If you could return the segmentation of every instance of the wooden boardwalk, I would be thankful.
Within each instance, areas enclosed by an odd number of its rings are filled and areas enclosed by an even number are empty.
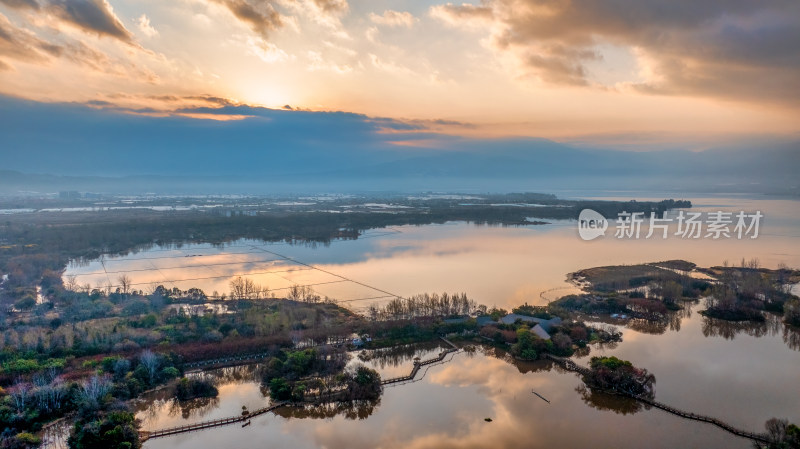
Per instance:
[[[439,337],[451,347],[443,351],[436,357],[420,361],[415,361],[412,369],[409,375],[386,379],[381,380],[381,385],[386,385],[414,380],[421,367],[442,361],[450,353],[458,351],[458,348],[451,342],[443,337]]]
[[[246,415],[234,416],[221,419],[150,431],[140,431],[140,440],[143,442],[151,439],[222,426],[240,422],[247,421],[251,418],[270,412],[280,407],[289,405],[289,402],[282,402],[256,410]],[[382,380],[381,385],[407,381],[415,378],[421,367],[442,361],[448,353],[457,352],[458,348],[453,343],[443,337],[440,338],[451,347],[441,352],[438,357],[433,358],[422,361],[415,361],[410,375],[391,379]],[[260,354],[255,354],[248,356],[233,357],[211,361],[215,363],[224,363],[254,359],[263,356]],[[209,364],[209,360],[201,364]]]
[[[738,436],[762,443],[769,443],[768,435],[750,432],[739,429],[721,420],[711,417],[684,411],[659,402],[651,399],[622,392],[618,393],[632,398],[677,416],[687,419],[704,422],[714,425],[728,432]],[[555,356],[545,353],[544,357],[557,363],[569,371],[577,372],[583,376],[587,376],[591,371],[587,368],[576,364],[572,360]]]
[[[256,353],[241,354],[234,356],[224,357],[213,359],[209,359],[185,363],[184,367],[189,369],[185,372],[198,372],[206,368],[219,365],[227,365],[231,364],[240,365],[259,362],[275,354],[271,352],[260,352]],[[301,346],[295,346],[295,349],[301,350],[326,347],[345,344],[349,340],[345,338],[317,344],[305,344]]]
[[[229,417],[211,421],[208,421],[152,431],[140,431],[140,440],[143,442],[153,438],[157,438],[205,429],[227,425],[248,420],[253,417],[267,413],[284,406],[289,402],[281,402],[276,404],[256,410],[248,414],[244,415]]]
[[[248,362],[256,362],[264,359],[270,355],[269,352],[250,354],[200,361],[183,364],[185,368],[189,368],[188,372],[193,372],[200,371],[202,367],[233,363],[240,364]]]

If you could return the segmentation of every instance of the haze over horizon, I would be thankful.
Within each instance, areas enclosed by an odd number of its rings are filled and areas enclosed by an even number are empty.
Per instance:
[[[476,179],[483,188],[509,179],[526,180],[519,188],[588,177],[654,179],[652,186],[668,186],[682,176],[681,184],[719,191],[724,185],[754,186],[755,191],[796,191],[795,173],[800,166],[800,61],[795,45],[800,39],[800,3],[784,0],[759,2],[683,1],[632,0],[603,3],[583,1],[495,0],[459,4],[432,1],[278,0],[182,0],[174,2],[119,0],[0,0],[0,170],[63,176],[206,176],[255,178],[313,175],[318,185],[370,184],[387,190],[410,179],[422,179],[423,188],[458,186]],[[6,191],[24,187],[8,175],[0,183]]]

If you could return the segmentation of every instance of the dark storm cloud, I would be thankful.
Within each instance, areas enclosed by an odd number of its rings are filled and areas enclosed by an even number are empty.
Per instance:
[[[107,0],[44,0],[40,2],[36,0],[0,0],[0,4],[19,10],[28,9],[47,14],[78,27],[86,32],[116,38],[128,43],[132,43],[132,35],[114,14]]]
[[[528,73],[553,84],[586,85],[592,82],[588,63],[602,58],[597,45],[610,44],[633,49],[645,56],[643,60],[656,77],[635,86],[639,90],[655,93],[705,95],[747,100],[762,100],[795,103],[800,99],[800,53],[796,50],[800,37],[800,2],[792,0],[703,0],[616,0],[601,2],[594,0],[495,0],[482,2],[479,6],[446,4],[434,7],[433,14],[455,24],[480,22],[492,31],[491,45],[499,51],[514,52]]]
[[[49,11],[54,15],[65,21],[77,26],[87,32],[119,39],[125,42],[132,42],[132,36],[110,9],[108,2],[104,0],[56,0],[50,2]]]
[[[82,42],[64,38],[57,42],[49,42],[39,37],[32,32],[14,25],[4,15],[0,14],[0,55],[28,63],[41,64],[46,64],[55,58],[61,58],[95,70],[122,75],[127,71],[136,70],[128,65],[126,69],[121,69],[106,55],[93,49]]]

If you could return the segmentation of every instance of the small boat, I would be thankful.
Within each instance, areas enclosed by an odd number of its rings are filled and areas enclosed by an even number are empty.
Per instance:
[[[250,425],[251,423],[251,422],[249,419],[246,423],[242,424],[241,428],[242,427],[243,428]]]
[[[534,391],[531,392],[549,404],[550,402],[550,401],[538,393]]]

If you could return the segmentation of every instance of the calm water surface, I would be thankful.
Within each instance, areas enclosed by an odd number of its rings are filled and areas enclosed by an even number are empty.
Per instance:
[[[431,367],[415,382],[386,388],[381,401],[341,410],[329,409],[303,411],[288,409],[252,419],[250,427],[231,426],[148,441],[145,448],[215,448],[228,443],[242,448],[271,447],[314,448],[474,448],[489,447],[704,448],[750,448],[749,442],[714,427],[676,417],[623,398],[582,391],[579,377],[547,362],[524,363],[512,361],[500,350],[480,348],[473,354],[459,352],[445,362]],[[797,390],[800,335],[788,332],[776,321],[763,326],[731,328],[725,323],[715,323],[697,314],[695,305],[662,326],[633,325],[624,329],[623,343],[599,348],[594,346],[589,354],[576,359],[585,365],[590,355],[611,354],[627,358],[657,375],[657,399],[677,407],[717,417],[745,429],[760,430],[765,420],[777,415],[800,421],[800,395]],[[138,415],[146,429],[156,429],[240,414],[242,404],[253,410],[270,402],[257,380],[257,366],[207,372],[220,383],[220,398],[211,401],[181,404],[157,393],[138,404]],[[431,345],[374,354],[367,363],[388,377],[409,372],[414,356],[428,358],[442,349]],[[532,394],[533,389],[552,401],[549,405]],[[351,363],[361,363],[355,352]]]
[[[610,236],[586,243],[578,238],[575,222],[562,221],[541,226],[513,227],[478,227],[461,223],[367,231],[361,239],[313,247],[242,240],[220,247],[187,244],[179,248],[154,248],[125,256],[72,265],[65,275],[75,275],[78,284],[114,284],[117,275],[126,271],[138,288],[146,291],[156,285],[226,292],[232,275],[246,275],[281,296],[291,284],[312,284],[316,293],[349,302],[343,304],[359,309],[389,293],[400,295],[437,291],[464,292],[480,303],[508,308],[523,302],[541,304],[575,290],[564,280],[567,273],[592,266],[639,263],[681,258],[705,267],[757,257],[763,266],[775,268],[780,262],[800,268],[800,203],[794,201],[711,198],[692,198],[696,210],[761,211],[764,215],[759,239],[687,240],[618,240]],[[577,376],[545,363],[512,363],[496,351],[455,354],[449,362],[431,367],[419,382],[387,388],[380,402],[344,410],[297,411],[287,409],[253,419],[250,427],[233,426],[149,441],[145,448],[291,447],[296,448],[477,448],[481,447],[706,448],[749,448],[751,443],[711,426],[683,419],[618,398],[575,391],[582,383]],[[615,354],[651,371],[657,377],[656,398],[672,406],[717,417],[742,428],[761,431],[766,420],[776,415],[800,423],[800,337],[773,320],[759,327],[709,321],[697,313],[703,304],[691,306],[662,325],[624,322],[622,344],[591,350],[591,355]],[[157,394],[138,406],[146,430],[240,414],[242,404],[252,410],[268,403],[253,371],[245,368],[219,373],[220,398],[194,404],[177,404]],[[425,347],[369,359],[387,378],[409,372],[413,355],[436,354],[438,347]],[[550,405],[531,394],[533,389],[551,400]],[[576,360],[587,365],[588,355]],[[353,283],[352,279],[380,290]]]
[[[295,245],[247,240],[240,240],[221,247],[193,244],[180,247],[154,248],[125,256],[72,264],[64,275],[74,275],[78,285],[117,285],[120,274],[125,273],[133,280],[133,288],[147,291],[158,285],[183,289],[198,287],[208,294],[229,292],[229,280],[238,275],[248,277],[278,296],[284,296],[292,285],[311,285],[318,294],[342,301],[349,307],[360,309],[372,302],[386,301],[387,293],[404,296],[425,292],[465,292],[479,303],[509,308],[522,303],[540,304],[575,291],[566,281],[566,274],[584,268],[606,265],[640,263],[671,259],[685,259],[703,266],[721,265],[725,260],[736,264],[743,258],[758,258],[763,266],[775,268],[780,262],[800,268],[800,201],[711,198],[693,198],[694,211],[761,211],[764,215],[758,239],[683,239],[673,236],[666,239],[619,240],[610,236],[587,242],[579,239],[575,221],[556,221],[546,225],[518,227],[492,227],[453,223],[425,226],[407,226],[367,231],[359,240],[334,241],[327,245]],[[352,283],[347,279],[355,280],[368,286]]]

